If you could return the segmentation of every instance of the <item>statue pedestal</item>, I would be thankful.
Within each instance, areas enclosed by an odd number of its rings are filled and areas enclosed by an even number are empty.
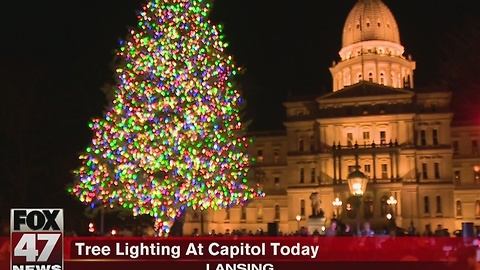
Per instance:
[[[315,230],[317,230],[321,236],[325,234],[326,226],[326,219],[325,217],[317,216],[310,216],[307,221],[308,229],[309,234],[314,234]]]

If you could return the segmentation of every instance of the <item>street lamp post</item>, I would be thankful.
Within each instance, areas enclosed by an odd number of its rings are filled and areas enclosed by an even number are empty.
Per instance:
[[[296,216],[297,224],[297,231],[300,231],[300,224],[301,216],[299,215]]]
[[[394,208],[397,203],[397,201],[394,196],[390,196],[388,200],[387,199],[387,204],[388,204],[391,210],[392,214],[394,214]]]
[[[353,196],[354,199],[353,204],[356,210],[357,228],[357,235],[359,236],[361,235],[360,222],[360,213],[361,199],[363,196],[366,189],[367,184],[368,180],[366,176],[361,172],[358,169],[358,165],[356,168],[353,172],[349,174],[347,179],[350,191]]]
[[[396,229],[396,221],[395,219],[396,211],[394,211],[394,207],[396,206],[397,202],[397,201],[394,196],[390,196],[388,200],[387,199],[387,203],[389,206],[389,212],[387,215],[387,219],[389,223],[389,226],[394,228],[390,228],[392,231],[392,229]]]
[[[343,203],[337,196],[332,203],[333,206],[335,210],[334,216],[336,220],[340,214],[339,211],[339,210]]]

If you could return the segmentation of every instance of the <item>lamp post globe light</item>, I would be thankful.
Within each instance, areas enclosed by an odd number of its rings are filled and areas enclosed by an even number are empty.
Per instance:
[[[300,229],[300,224],[301,216],[299,215],[296,216],[297,224],[297,231],[301,230]]]
[[[390,196],[388,200],[387,199],[387,203],[392,209],[393,212],[393,207],[397,204],[397,200],[394,198],[396,197]]]
[[[395,230],[397,225],[396,224],[395,213],[394,209],[397,203],[397,201],[393,195],[392,196],[391,195],[387,201],[388,206],[389,204],[389,212],[387,215],[388,224],[390,228],[388,229],[392,230]]]
[[[360,220],[360,213],[361,199],[365,192],[367,185],[368,181],[367,177],[363,173],[359,171],[357,166],[354,172],[349,174],[347,179],[350,191],[353,196],[353,204],[355,208],[356,213],[357,225],[357,235],[359,236],[361,235]]]
[[[339,211],[339,210],[343,203],[337,196],[332,203],[333,206],[335,210],[334,216],[336,220],[340,214]]]

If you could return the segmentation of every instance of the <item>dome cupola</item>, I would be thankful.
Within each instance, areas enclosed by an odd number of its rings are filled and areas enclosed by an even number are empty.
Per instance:
[[[346,47],[352,44],[363,41],[374,40],[378,40],[389,41],[395,43],[400,44],[400,37],[398,27],[395,19],[389,8],[380,0],[359,0],[350,12],[346,20],[343,31],[342,47]]]
[[[389,8],[380,0],[358,0],[346,19],[342,35],[342,47],[339,52],[340,62],[334,62],[330,68],[333,80],[333,91],[337,91],[351,85],[365,81],[387,86],[393,88],[413,88],[414,84],[413,77],[413,73],[416,65],[410,56],[404,57],[404,48],[400,42],[399,30],[395,19]]]

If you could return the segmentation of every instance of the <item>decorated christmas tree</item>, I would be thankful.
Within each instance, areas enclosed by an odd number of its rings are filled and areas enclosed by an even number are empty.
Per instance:
[[[168,235],[171,225],[187,208],[200,209],[218,209],[244,204],[248,199],[263,195],[261,191],[252,188],[246,183],[250,160],[245,150],[248,145],[240,115],[244,103],[239,92],[235,87],[234,79],[239,70],[225,50],[228,44],[223,39],[221,26],[215,26],[207,19],[211,8],[211,0],[153,0],[145,4],[138,14],[138,26],[130,31],[117,52],[116,75],[118,82],[112,104],[102,119],[93,119],[90,126],[94,133],[92,142],[80,157],[82,164],[75,172],[75,184],[68,190],[81,201],[94,207],[114,207],[118,205],[132,210],[134,215],[149,214],[156,218],[156,227],[161,235]]]

